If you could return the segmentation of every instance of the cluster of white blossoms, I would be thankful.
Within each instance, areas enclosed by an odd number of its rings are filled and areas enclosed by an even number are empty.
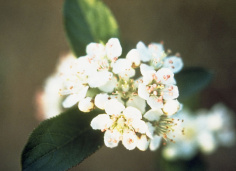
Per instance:
[[[62,107],[63,96],[59,96],[58,90],[63,88],[63,86],[64,80],[62,79],[63,73],[66,73],[69,67],[76,61],[76,57],[70,53],[63,56],[58,60],[57,67],[53,74],[50,75],[46,80],[42,89],[38,90],[36,94],[36,98],[37,118],[40,120],[42,120],[50,118],[55,116],[63,112],[63,105]]]
[[[86,46],[86,55],[78,58],[73,57],[60,64],[57,74],[54,80],[59,76],[61,78],[59,94],[61,95],[60,99],[55,99],[56,102],[63,99],[62,106],[65,108],[69,108],[75,105],[78,105],[79,110],[83,112],[89,112],[96,108],[98,108],[105,111],[97,116],[91,121],[91,128],[105,132],[104,137],[105,146],[113,148],[117,146],[120,141],[127,149],[131,150],[135,148],[145,151],[148,147],[152,150],[156,150],[163,139],[173,141],[168,135],[171,131],[172,133],[179,121],[170,117],[181,109],[181,105],[177,99],[179,94],[174,75],[182,69],[183,65],[181,58],[178,55],[174,56],[168,56],[164,49],[162,44],[155,43],[145,46],[143,42],[139,42],[136,47],[128,52],[125,58],[121,58],[122,52],[122,48],[117,38],[111,38],[106,44],[98,43],[91,43]]]
[[[174,116],[185,120],[182,126],[184,126],[184,135],[178,135],[175,139],[175,143],[167,144],[163,149],[162,153],[165,158],[169,160],[183,159],[187,160],[193,158],[199,151],[205,154],[210,154],[214,152],[219,146],[229,147],[234,145],[236,141],[236,133],[234,127],[234,123],[233,112],[224,105],[219,103],[214,105],[211,110],[200,110],[194,113],[185,109],[184,108],[181,112]]]

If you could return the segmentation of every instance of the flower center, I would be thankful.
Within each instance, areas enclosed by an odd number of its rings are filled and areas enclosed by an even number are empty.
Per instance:
[[[174,140],[172,139],[176,136],[172,133],[174,133],[177,127],[177,125],[181,122],[183,122],[183,120],[176,119],[170,118],[165,115],[161,115],[160,120],[157,122],[153,124],[157,127],[156,128],[155,133],[158,135],[163,137],[166,141],[169,140],[172,142],[174,142]],[[184,128],[182,128],[182,134],[184,134]],[[171,135],[173,138],[170,138]]]
[[[159,97],[162,96],[163,96],[164,92],[163,94],[163,89],[166,87],[162,84],[159,84],[156,83],[146,86],[146,88],[149,94],[155,96]]]
[[[120,78],[118,82],[116,89],[115,87],[115,92],[117,92],[112,94],[119,94],[123,99],[127,99],[135,94],[136,94],[136,88],[134,84],[134,80],[132,79],[126,80],[122,78]]]

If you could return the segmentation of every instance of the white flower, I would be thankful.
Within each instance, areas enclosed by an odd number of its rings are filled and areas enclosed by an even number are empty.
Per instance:
[[[234,115],[233,111],[232,111],[223,104],[221,103],[217,103],[219,104],[215,104],[209,112],[207,119],[207,124],[209,129],[215,133],[217,141],[218,141],[220,145],[224,146],[229,147],[234,145],[236,141],[236,135],[234,126],[235,122]]]
[[[55,74],[51,76],[47,78],[47,79],[45,82],[44,89],[38,93],[36,95],[37,101],[36,101],[39,109],[38,112],[38,117],[40,120],[43,119],[47,119],[55,116],[59,114],[63,111],[62,108],[61,101],[63,100],[62,96],[59,95],[58,90],[63,87],[61,86],[63,85],[62,80],[57,74]]]
[[[111,99],[106,102],[104,106],[106,114],[101,114],[95,117],[91,122],[91,127],[94,129],[99,129],[103,131],[109,131],[109,136],[111,136],[111,133],[115,132],[119,132],[119,140],[122,140],[122,142],[125,147],[130,150],[135,148],[137,144],[137,140],[138,140],[136,133],[145,134],[148,132],[147,126],[144,121],[141,120],[142,116],[141,112],[137,109],[133,107],[129,106],[127,108],[121,103],[116,99]],[[104,137],[104,141],[108,141],[109,140]],[[104,98],[102,94],[101,96],[97,98]],[[109,144],[109,142],[105,142],[105,144]]]
[[[169,118],[165,115],[163,113],[161,109],[152,109],[150,110],[144,114],[144,118],[146,118],[149,122],[146,123],[148,128],[148,132],[151,134],[150,139],[150,144],[149,146],[150,150],[154,151],[159,148],[162,139],[163,137],[166,141],[169,140],[170,140],[172,143],[174,134],[176,131],[176,127],[179,125],[178,120],[172,119],[174,118]]]
[[[100,59],[104,57],[106,54],[105,46],[99,43],[91,43],[87,45],[86,50],[87,55],[91,56],[91,57]]]
[[[94,105],[93,101],[92,103],[92,98],[91,97],[87,97],[81,100],[80,101],[78,107],[82,112],[89,112],[93,109]]]
[[[173,73],[178,73],[183,67],[183,63],[181,58],[176,56],[170,56],[172,57],[168,57],[164,59],[164,62],[163,67],[168,68],[171,70],[172,70]]]
[[[142,151],[146,151],[148,147],[150,142],[149,141],[146,135],[141,135],[141,136],[138,140],[137,144],[137,148]]]
[[[122,52],[122,48],[118,39],[116,38],[113,38],[109,39],[105,46],[103,44],[99,43],[91,43],[87,45],[86,50],[87,55],[89,56],[91,60],[94,60],[95,58],[95,62],[97,60],[101,60],[106,58],[111,61],[116,61],[121,54]],[[98,61],[100,62],[102,61]]]
[[[146,104],[145,100],[141,98],[138,96],[132,96],[134,97],[130,97],[126,103],[127,106],[131,106],[136,108],[139,109],[143,114],[146,110],[145,111],[146,105]]]
[[[148,128],[148,134],[146,135],[142,135],[141,136],[138,140],[138,142],[137,147],[142,151],[144,151],[149,147],[151,151],[154,151],[158,149],[161,143],[162,137],[154,133],[154,131],[157,129],[149,122],[146,123],[146,124]],[[149,134],[151,135],[147,136]]]
[[[101,109],[105,109],[105,104],[109,99],[109,98],[108,94],[104,93],[102,94],[100,94],[96,95],[95,99],[95,103],[96,107],[100,108]]]
[[[154,136],[152,140],[151,138],[150,146],[149,146],[151,151],[154,151],[159,148],[162,138],[162,137],[155,135]]]
[[[217,149],[220,145],[230,147],[235,143],[235,131],[233,127],[233,121],[230,115],[230,110],[225,107],[224,105],[220,104],[215,104],[210,111],[200,109],[197,113],[193,113],[184,109],[172,118],[180,118],[185,121],[181,124],[184,128],[184,134],[179,133],[179,134],[175,136],[175,143],[170,143],[166,145],[163,151],[163,156],[167,159],[173,160],[178,158],[185,159],[189,159],[196,155],[198,151],[200,151],[205,154],[210,154]]]
[[[116,61],[118,57],[122,54],[122,48],[118,39],[116,38],[112,38],[110,39],[109,39],[106,45],[106,51],[108,59],[110,59],[112,61]]]
[[[184,120],[184,122],[176,128],[177,130],[180,126],[185,129],[183,134],[181,131],[175,133],[175,137],[174,139],[175,143],[167,143],[162,152],[163,156],[167,159],[170,160],[174,160],[178,158],[184,159],[188,159],[192,157],[197,153],[198,145],[197,140],[198,132],[197,128],[198,124],[196,123],[197,117],[196,119],[196,115],[194,116],[189,115],[190,111],[184,110],[182,110],[182,111],[174,116],[172,117],[175,118],[180,118]]]
[[[180,102],[179,104],[178,100],[167,100],[164,105],[163,108],[163,112],[167,115],[172,115],[178,112],[180,108]]]
[[[112,94],[119,96],[123,99],[133,99],[133,97],[137,96],[137,85],[136,80],[135,82],[132,78],[131,80],[127,74],[126,77],[127,75],[126,79],[124,76],[123,78],[121,77],[118,78],[118,81],[115,88],[113,93]]]
[[[140,43],[139,41],[136,47],[139,53],[140,53],[140,57],[143,62],[147,62],[151,60],[159,61],[164,54],[164,49],[162,44],[154,43],[150,44],[147,48],[144,43],[140,41]]]
[[[109,128],[112,124],[113,120],[112,122],[112,119],[110,119],[109,115],[105,114],[100,114],[91,121],[91,127],[96,130],[98,129],[99,130],[105,130]]]
[[[136,132],[130,131],[126,132],[124,132],[123,135],[122,144],[129,150],[134,150],[132,149],[136,148],[138,140],[137,135],[134,133]]]
[[[163,107],[164,100],[171,100],[175,99],[179,96],[178,87],[172,84],[175,84],[174,75],[172,71],[166,68],[162,68],[156,72],[156,71],[143,64],[141,66],[141,72],[143,75],[143,83],[139,84],[138,91],[138,95],[142,98],[146,100],[149,105],[152,109],[161,108]]]
[[[153,109],[148,111],[144,114],[144,118],[148,119],[150,121],[159,121],[161,116],[162,114],[163,116],[163,113],[161,109],[157,109],[153,110]]]
[[[59,63],[57,65],[56,70],[56,74],[59,75],[63,74],[64,73],[68,73],[68,68],[71,68],[69,67],[74,65],[75,62],[76,64],[77,58],[71,53],[70,53],[64,56],[59,59]]]
[[[121,114],[121,113],[125,108],[125,106],[121,103],[117,101],[119,100],[114,99],[110,99],[112,100],[107,101],[105,105],[105,112],[109,115],[115,115],[117,116]]]
[[[63,107],[67,108],[71,107],[77,103],[81,100],[85,98],[87,91],[89,87],[87,86],[79,85],[75,86],[77,85],[73,86],[69,89],[68,90],[63,92],[64,93],[60,93],[66,95],[66,94],[70,94],[70,95],[66,97],[66,98],[63,102],[63,104],[62,102]]]
[[[98,87],[101,91],[109,93],[113,92],[115,87],[116,87],[117,83],[117,78],[113,76],[114,77],[109,78],[108,82],[107,83],[103,85]]]
[[[107,130],[104,135],[104,142],[106,146],[112,148],[117,147],[120,140],[120,136],[121,136],[120,132],[119,132],[116,130]]]
[[[217,147],[217,142],[212,133],[213,132],[207,131],[206,131],[202,132],[202,133],[198,135],[197,140],[198,143],[201,151],[207,154],[212,153]]]
[[[98,71],[100,72],[95,72],[89,77],[90,79],[88,81],[89,86],[93,88],[98,87],[99,87],[103,86],[107,84],[110,79],[111,81],[113,74],[111,72],[105,71]]]
[[[61,75],[63,80],[64,88],[60,90],[60,94],[63,95],[68,95],[64,101],[63,102],[63,107],[67,108],[71,107],[77,103],[81,100],[85,98],[88,90],[89,89],[88,82],[92,82],[93,78],[91,76],[96,72],[96,68],[94,67],[93,63],[90,63],[88,57],[79,57],[73,64],[73,65],[68,66],[68,72],[62,73],[62,75]]]
[[[159,43],[152,43],[148,45],[148,47],[147,48],[143,42],[138,42],[137,46],[136,47],[140,55],[140,59],[144,62],[149,62],[151,67],[152,66],[155,69],[165,68],[169,68],[173,73],[177,73],[178,72],[183,68],[183,64],[182,59],[176,56],[173,56],[167,57],[167,54],[165,53],[163,45]]]
[[[119,59],[114,63],[113,67],[113,71],[114,73],[119,75],[123,78],[126,78],[127,79],[134,76],[135,75],[135,71],[132,67],[132,62],[130,60],[126,59]]]
[[[139,50],[133,49],[131,50],[130,50],[126,56],[126,59],[130,60],[135,67],[139,66],[141,62],[140,59],[140,53],[137,51]]]
[[[142,41],[140,41],[136,46],[137,49],[140,54],[140,57],[143,62],[147,62],[150,61],[151,57],[151,55],[148,49]]]

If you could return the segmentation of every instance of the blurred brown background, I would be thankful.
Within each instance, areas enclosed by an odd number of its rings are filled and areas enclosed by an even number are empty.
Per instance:
[[[35,118],[34,96],[37,89],[41,87],[46,77],[53,72],[58,57],[68,51],[68,46],[63,29],[62,18],[62,8],[63,0],[53,1],[46,0],[42,1],[23,0],[19,1],[0,0],[0,111],[0,170],[7,171],[11,171],[20,170],[20,155],[30,133],[39,123]],[[120,26],[121,32],[122,40],[134,45],[141,40],[146,43],[164,41],[166,48],[170,48],[174,52],[180,52],[183,58],[185,66],[202,66],[214,71],[215,77],[213,82],[204,92],[202,96],[202,103],[204,107],[209,107],[218,101],[222,101],[229,107],[236,111],[236,92],[235,94],[236,83],[235,79],[236,73],[235,69],[236,63],[235,55],[236,27],[236,2],[233,0],[163,0],[104,0],[106,4],[110,7],[117,19]],[[156,154],[151,152],[128,151],[121,147],[114,149],[103,148],[94,155],[86,160],[79,166],[72,170],[155,170],[155,166],[152,163]],[[212,155],[205,157],[209,164],[209,170],[235,170],[236,147],[229,149],[220,149]]]

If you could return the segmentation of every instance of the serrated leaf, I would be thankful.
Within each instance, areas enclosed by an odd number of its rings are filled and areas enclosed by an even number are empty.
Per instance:
[[[179,89],[179,94],[180,94],[178,99],[181,100],[185,99],[204,89],[210,82],[212,79],[212,73],[203,68],[197,67],[193,67],[195,68],[189,68],[185,69],[179,73],[175,75],[175,77],[177,81],[177,85]]]
[[[101,42],[99,41],[107,42],[108,39],[112,37],[118,37],[119,35],[118,26],[116,21],[114,17],[108,7],[100,0],[65,0],[64,7],[64,21],[66,33],[70,44],[73,51],[77,57],[85,55],[85,49],[87,44],[91,42]]]
[[[103,135],[100,131],[96,131],[91,128],[90,123],[92,119],[97,114],[94,112],[85,114],[81,112],[77,109],[71,109],[56,117],[45,121],[40,124],[33,132],[30,137],[23,151],[22,156],[22,170],[26,171],[39,170],[50,171],[55,170],[59,171],[62,170],[66,170],[78,164],[97,150],[103,145]]]

